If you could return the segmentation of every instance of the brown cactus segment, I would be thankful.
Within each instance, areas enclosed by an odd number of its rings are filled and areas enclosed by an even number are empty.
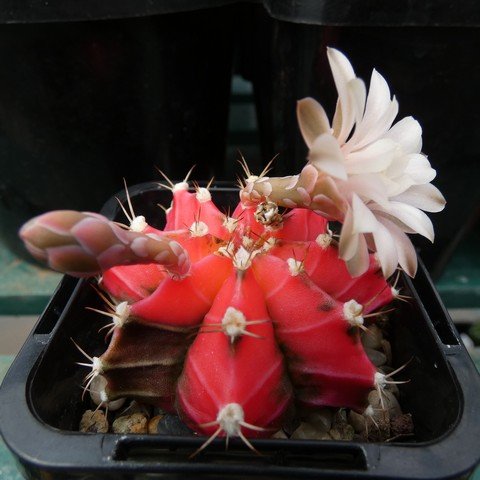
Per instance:
[[[176,382],[183,366],[184,357],[193,338],[189,333],[184,333],[169,331],[153,326],[145,325],[130,321],[121,328],[116,328],[107,350],[100,358],[103,369],[102,375],[107,379],[106,391],[110,400],[127,396],[159,406],[170,411],[174,410],[174,405]]]

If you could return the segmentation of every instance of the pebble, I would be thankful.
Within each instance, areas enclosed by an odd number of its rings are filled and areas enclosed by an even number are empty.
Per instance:
[[[109,428],[108,422],[106,417],[103,411],[99,409],[98,411],[89,410],[85,411],[80,421],[79,428],[80,432],[89,433],[107,433]]]
[[[290,438],[292,439],[307,440],[322,440],[331,439],[331,436],[326,432],[317,428],[313,425],[309,423],[305,422],[301,422],[300,426],[293,432]]]
[[[414,433],[414,429],[413,420],[411,414],[403,414],[396,417],[391,420],[391,432],[392,436],[406,435]]]
[[[145,405],[135,400],[132,400],[129,405],[118,414],[118,417],[126,415],[133,415],[131,414],[139,413],[144,415],[148,418],[150,418],[150,409]]]
[[[138,434],[147,433],[147,418],[144,414],[138,413],[133,413],[135,414],[120,416],[113,422],[112,429],[114,433],[125,434]]]
[[[364,414],[366,422],[366,426],[365,430],[363,434],[365,440],[377,442],[386,440],[391,437],[390,424],[390,416],[388,410],[376,410],[373,415]]]
[[[383,341],[382,339],[381,346],[383,351],[385,355],[387,360],[386,363],[389,365],[393,364],[392,363],[392,350],[391,345],[389,341],[384,339]]]
[[[180,419],[178,416],[170,414],[164,414],[160,420],[156,424],[156,431],[150,433],[165,435],[178,436],[191,436],[193,433]]]
[[[389,416],[393,418],[399,415],[402,415],[402,411],[399,403],[397,399],[393,393],[387,390],[383,390],[382,394],[383,400],[383,408],[389,412]],[[382,408],[382,402],[379,395],[378,391],[372,390],[368,396],[368,400],[369,404],[373,407],[375,413],[374,418],[377,419],[377,412],[381,412]]]
[[[376,367],[380,367],[386,364],[387,362],[387,356],[383,353],[377,350],[365,347],[365,352],[370,360]]]
[[[381,330],[375,325],[370,325],[368,328],[368,332],[362,332],[361,340],[364,347],[376,350],[379,350],[381,347],[381,342],[383,339],[383,335]]]
[[[345,440],[349,441],[353,440],[355,432],[354,428],[348,423],[347,418],[347,414],[345,409],[339,409],[335,414],[333,418],[332,428],[329,432],[330,436],[335,440]]]
[[[280,439],[289,439],[283,430],[280,430],[276,432],[271,438]]]
[[[148,433],[153,434],[159,433],[158,432],[158,423],[163,419],[164,415],[155,415],[148,423]]]
[[[305,417],[306,422],[311,424],[321,431],[327,432],[331,429],[332,425],[333,417],[333,413],[331,409],[327,408],[321,408],[317,410],[308,414],[306,418]]]
[[[349,441],[353,440],[355,432],[353,427],[349,424],[345,424],[340,427],[333,428],[329,431],[329,435],[330,435],[332,439],[337,440]]]
[[[353,427],[356,433],[362,433],[365,431],[366,421],[364,416],[352,410],[351,409],[348,415],[348,420],[349,424]]]

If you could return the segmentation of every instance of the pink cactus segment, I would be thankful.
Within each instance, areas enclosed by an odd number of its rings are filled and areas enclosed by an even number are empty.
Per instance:
[[[328,221],[322,216],[308,209],[300,209],[296,208],[283,215],[283,227],[272,234],[277,238],[293,241],[312,241],[316,240],[318,236],[327,232]]]
[[[237,405],[241,408],[233,407],[244,416],[244,422],[259,428],[253,429],[241,424],[233,425],[231,430],[228,423],[219,434],[223,436],[239,436],[242,432],[249,437],[269,436],[278,429],[292,399],[291,386],[285,374],[283,358],[276,344],[272,325],[268,315],[262,293],[250,270],[243,272],[234,271],[223,285],[203,323],[202,329],[188,352],[184,370],[179,380],[177,390],[177,399],[180,415],[196,432],[212,435],[221,427],[221,412],[229,405]],[[227,314],[232,311],[242,313],[249,323],[247,329],[251,335],[241,335],[232,343],[231,338],[222,330]]]
[[[297,400],[308,406],[325,406],[348,407],[360,410],[364,408],[368,391],[374,388],[374,377],[376,370],[366,355],[359,339],[345,316],[343,304],[336,301],[313,283],[303,271],[292,275],[287,262],[272,256],[259,256],[254,261],[254,269],[255,275],[266,296],[267,307],[275,326],[275,332],[286,353],[290,374],[295,387]],[[333,277],[337,274],[333,271],[329,274]]]
[[[212,254],[192,265],[189,276],[181,280],[173,278],[166,278],[158,287],[152,295],[132,305],[131,315],[138,318],[141,322],[183,328],[198,325],[208,311],[216,294],[232,269],[232,263],[230,259]]]
[[[198,215],[198,203],[194,194],[188,191],[188,184],[176,184],[180,187],[173,187],[173,198],[171,206],[167,211],[166,220],[166,224],[163,231],[181,230],[188,229],[191,224],[195,221],[196,215]]]
[[[344,261],[338,258],[338,250],[331,245],[327,247],[321,246],[316,242],[284,242],[271,250],[271,254],[286,260],[291,257],[304,262],[305,270],[313,282],[324,291],[336,298],[353,284],[354,280],[349,273],[347,269]]]
[[[146,264],[144,265],[133,265],[114,267],[105,271],[102,276],[101,285],[111,296],[120,301],[136,302],[152,294],[166,275],[164,268],[157,264]]]
[[[213,236],[224,240],[229,240],[230,233],[224,225],[225,215],[219,211],[211,199],[210,192],[205,188],[199,188],[194,192],[190,192],[185,188],[189,188],[186,183],[182,183],[173,188],[173,198],[172,205],[167,214],[167,219],[165,231],[181,230],[190,229],[194,222],[202,222],[208,226],[208,233]]]
[[[208,226],[210,234],[217,238],[224,240],[228,240],[231,236],[231,232],[226,228],[225,223],[226,215],[221,212],[213,202],[209,191],[205,188],[197,188],[195,195],[198,203],[199,220],[204,222]]]
[[[162,264],[173,275],[184,277],[191,267],[187,252],[177,243],[167,237],[140,233],[125,230],[102,216],[94,213],[70,211],[53,211],[32,219],[21,228],[20,235],[29,250],[38,258],[47,262],[53,269],[76,276],[85,277],[94,275],[113,267],[121,265],[153,263]]]
[[[320,242],[285,242],[276,246],[271,250],[271,254],[283,259],[294,258],[304,263],[305,270],[311,280],[325,292],[342,302],[354,299],[365,307],[364,313],[368,313],[389,303],[394,299],[391,287],[384,277],[373,255],[370,256],[370,269],[359,277],[352,277],[348,271],[345,262],[338,257],[338,249],[333,245],[327,245]],[[333,276],[330,272],[335,272]]]
[[[383,275],[382,270],[377,261],[375,255],[370,255],[370,264],[369,268],[365,273],[358,277],[354,277],[353,282],[348,289],[337,296],[337,300],[344,302],[353,299],[364,306],[364,313],[375,311],[393,301],[395,299],[391,285],[385,279]]]
[[[193,236],[188,232],[178,235],[174,231],[172,237],[188,252],[191,262],[194,263],[200,260],[210,254],[215,252],[218,248],[218,244],[213,236],[208,234],[203,236]]]
[[[264,236],[266,232],[265,227],[256,220],[254,215],[257,207],[257,205],[247,205],[239,202],[231,217],[237,220],[237,227],[236,232],[237,236],[241,238],[244,235],[248,235],[252,234],[252,238]]]

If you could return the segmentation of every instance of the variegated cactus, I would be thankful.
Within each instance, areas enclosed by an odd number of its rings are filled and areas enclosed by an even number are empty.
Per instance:
[[[32,254],[57,270],[77,276],[102,275],[99,284],[107,310],[98,312],[111,317],[109,346],[101,357],[90,357],[88,385],[97,404],[114,408],[118,399],[128,396],[176,411],[195,432],[211,436],[204,446],[217,436],[239,436],[252,448],[248,438],[268,436],[275,432],[295,405],[309,410],[324,406],[347,407],[363,412],[368,406],[367,397],[372,388],[381,393],[392,378],[377,371],[366,354],[358,335],[400,292],[387,281],[399,265],[414,276],[417,258],[406,233],[417,232],[434,239],[430,222],[420,209],[437,212],[445,204],[440,193],[428,183],[436,175],[421,152],[421,129],[410,116],[391,127],[398,108],[383,78],[374,71],[367,97],[363,83],[356,78],[346,57],[331,48],[328,53],[339,97],[332,128],[321,106],[312,99],[303,99],[298,106],[300,128],[310,150],[307,164],[299,175],[279,178],[251,174],[246,167],[238,204],[231,215],[224,215],[214,204],[208,188],[189,189],[188,181],[166,185],[173,193],[172,205],[167,210],[164,230],[155,230],[143,218],[125,210],[130,225],[123,227],[97,214],[66,211],[49,212],[28,222],[19,233]],[[330,219],[343,222],[339,243],[327,226]]]

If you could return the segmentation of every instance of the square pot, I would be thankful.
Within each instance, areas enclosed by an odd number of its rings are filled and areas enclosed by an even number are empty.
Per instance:
[[[383,443],[271,439],[251,441],[263,455],[257,456],[238,441],[231,442],[229,451],[225,451],[223,439],[216,439],[210,447],[192,460],[187,457],[204,442],[204,438],[151,435],[87,434],[76,431],[79,421],[88,404],[81,401],[80,387],[85,371],[76,365],[80,355],[70,339],[82,345],[89,345],[89,352],[95,355],[104,349],[102,336],[97,331],[105,323],[85,306],[100,307],[98,296],[87,281],[64,277],[48,306],[10,369],[0,389],[0,425],[2,435],[26,477],[59,479],[76,478],[134,479],[145,478],[188,478],[194,475],[200,478],[381,478],[430,479],[462,478],[472,471],[480,457],[477,445],[480,420],[480,406],[477,399],[480,388],[479,376],[463,345],[424,268],[421,264],[416,279],[402,278],[404,292],[413,298],[408,303],[402,302],[391,316],[393,357],[396,366],[411,360],[401,375],[411,380],[400,388],[402,407],[413,415],[416,439]],[[170,193],[151,182],[133,187],[130,192],[134,209],[150,219],[160,218],[153,226],[162,227],[163,215],[156,204],[170,202]],[[234,205],[239,197],[235,189],[224,187],[212,188],[213,199],[221,206]],[[120,219],[118,203],[112,198],[101,211],[107,217]]]

